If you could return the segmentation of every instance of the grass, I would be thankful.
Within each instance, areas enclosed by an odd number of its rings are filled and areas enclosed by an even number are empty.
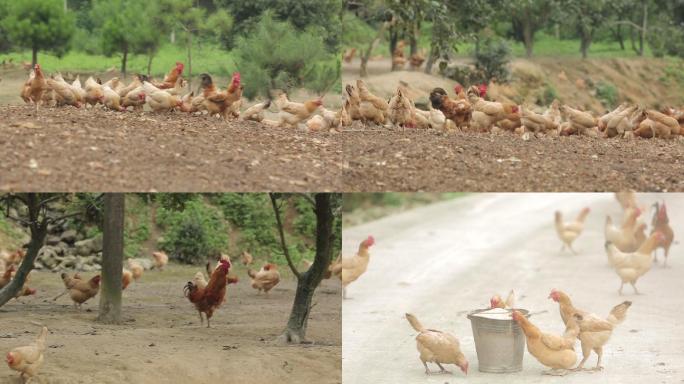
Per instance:
[[[0,214],[0,250],[12,251],[16,248],[20,247],[22,242],[27,236],[20,228],[4,216],[5,215]]]
[[[38,61],[47,72],[104,72],[111,68],[120,69],[121,63],[121,55],[116,55],[111,57],[90,54],[80,51],[72,50],[60,58],[45,52],[39,52]],[[204,72],[224,76],[228,76],[237,69],[232,53],[212,44],[204,43],[193,46],[192,59],[193,74],[199,74]],[[179,45],[166,44],[160,48],[152,63],[151,72],[152,76],[160,76],[166,73],[179,61],[184,62],[187,70],[187,49]],[[148,57],[142,55],[130,55],[127,65],[127,73],[146,73]],[[25,61],[31,62],[31,51],[23,51],[0,55],[0,62],[12,58],[16,64]]]
[[[357,193],[344,195],[343,208],[343,227],[358,225],[394,214],[426,205],[465,196],[468,193],[458,192],[450,192],[448,193]]]

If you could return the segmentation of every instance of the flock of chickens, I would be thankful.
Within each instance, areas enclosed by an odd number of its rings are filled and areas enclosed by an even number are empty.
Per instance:
[[[237,276],[228,274],[232,265],[228,255],[222,255],[214,269],[209,261],[205,267],[209,276],[208,280],[202,271],[197,272],[192,280],[184,286],[183,291],[186,298],[192,303],[199,313],[202,325],[204,321],[202,314],[206,317],[208,328],[214,311],[224,303],[228,284],[237,284],[239,280]],[[45,345],[48,329],[44,326],[36,341],[30,345],[12,349],[6,356],[6,362],[11,369],[20,372],[22,380],[27,383],[36,375],[44,360]],[[85,279],[78,272],[71,275],[62,272],[61,277],[65,288],[64,292],[54,298],[55,302],[61,296],[68,294],[76,308],[80,308],[82,304],[96,296],[100,290],[101,276],[98,274],[89,279]],[[122,275],[122,289],[126,289],[132,281],[138,281],[146,270],[154,268],[163,271],[168,262],[168,256],[163,252],[152,252],[152,258],[129,259]],[[280,275],[275,264],[267,263],[257,272],[249,268],[247,272],[251,280],[251,286],[259,292],[267,293],[280,282]],[[4,270],[0,279],[0,289],[9,283],[14,276],[15,265],[20,263],[25,254],[22,250],[12,253],[3,253],[0,259],[0,265]],[[37,290],[28,288],[28,277],[24,286],[17,297],[35,294]],[[252,255],[246,251],[242,253],[241,260],[244,265],[250,265],[254,262]]]
[[[185,66],[179,61],[168,73],[160,83],[143,75],[138,75],[127,85],[116,76],[105,82],[91,76],[82,84],[78,75],[70,84],[58,73],[47,78],[39,63],[35,65],[21,91],[21,98],[28,104],[33,103],[38,110],[39,105],[72,106],[79,108],[85,105],[94,107],[100,105],[112,111],[126,111],[130,108],[141,112],[146,104],[153,112],[164,112],[179,111],[189,113],[205,113],[225,119],[234,119],[254,121],[276,127],[298,127],[301,122],[310,131],[328,131],[336,129],[339,125],[341,111],[335,112],[324,108],[321,97],[301,103],[290,101],[283,91],[273,101],[269,100],[254,104],[241,112],[243,100],[242,95],[244,87],[239,71],[233,74],[230,82],[225,90],[219,89],[209,74],[200,74],[201,92],[197,95],[193,92],[183,93],[188,83],[181,77]],[[274,103],[278,109],[277,119],[267,119],[265,113]]]
[[[575,307],[567,293],[553,289],[547,297],[558,303],[561,317],[566,329],[562,335],[543,332],[529,320],[527,316],[515,309],[515,294],[512,290],[505,301],[497,294],[490,299],[490,308],[509,309],[511,318],[519,324],[526,338],[527,349],[540,363],[550,368],[545,374],[564,375],[572,371],[585,370],[584,366],[593,351],[599,356],[594,370],[602,370],[603,347],[608,341],[614,328],[624,320],[632,301],[625,301],[615,306],[606,318]],[[651,221],[651,233],[646,236],[647,224],[639,218],[645,209],[639,205],[634,192],[620,192],[615,195],[624,212],[624,217],[619,227],[614,225],[611,217],[607,216],[604,230],[606,239],[605,248],[609,263],[621,280],[620,295],[624,284],[629,283],[637,294],[636,281],[648,272],[657,260],[656,251],[662,248],[664,253],[663,266],[667,266],[667,258],[675,237],[669,221],[665,202],[654,204],[655,211]],[[440,369],[439,373],[448,373],[441,364],[454,364],[467,375],[469,363],[460,348],[459,339],[449,333],[424,327],[414,314],[406,313],[406,319],[418,334],[416,338],[417,346],[426,374],[432,374],[426,363],[436,363]],[[370,236],[360,243],[358,251],[354,256],[342,260],[342,281],[344,287],[356,280],[366,271],[370,258],[369,249],[374,243],[374,239]],[[582,233],[585,221],[590,211],[588,207],[581,210],[575,220],[565,222],[560,211],[555,211],[555,229],[562,243],[561,251],[568,247],[575,254],[572,244]],[[578,365],[575,349],[576,340],[580,341],[583,358]]]
[[[684,109],[667,108],[659,111],[625,103],[598,118],[591,113],[565,105],[556,100],[544,111],[537,111],[521,105],[487,100],[487,85],[472,86],[466,90],[459,83],[454,87],[455,98],[450,97],[443,88],[434,88],[429,95],[428,111],[417,108],[406,87],[400,85],[389,101],[371,93],[364,81],[359,79],[355,86],[348,84],[345,88],[346,94],[345,109],[350,119],[360,121],[364,124],[371,124],[389,127],[432,129],[443,131],[462,131],[489,132],[499,130],[513,132],[520,134],[581,135],[596,137],[615,137],[670,138],[684,134]]]

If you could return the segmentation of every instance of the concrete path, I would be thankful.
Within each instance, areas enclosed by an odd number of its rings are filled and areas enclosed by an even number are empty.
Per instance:
[[[677,244],[671,248],[670,269],[657,265],[636,283],[642,295],[634,296],[631,287],[625,287],[625,296],[618,296],[620,279],[608,265],[604,249],[603,225],[607,214],[620,219],[621,210],[612,194],[480,194],[431,205],[344,230],[343,254],[352,256],[361,240],[371,233],[376,239],[367,273],[349,286],[343,306],[343,379],[345,383],[500,383],[684,383],[684,269],[683,245]],[[513,287],[518,294],[518,307],[534,311],[549,311],[531,318],[542,330],[561,334],[564,329],[556,303],[546,298],[552,288],[562,289],[570,295],[577,307],[602,315],[624,299],[634,301],[626,320],[615,331],[604,349],[603,371],[597,373],[581,372],[562,377],[541,376],[544,367],[525,351],[523,372],[513,374],[489,374],[479,372],[470,322],[465,315],[471,310],[486,307],[493,293],[506,294]],[[453,365],[447,367],[454,374],[426,376],[415,346],[415,332],[403,317],[405,312],[414,312],[425,326],[453,333],[461,340],[461,347],[471,363],[467,378]],[[583,234],[574,244],[579,254],[562,253],[553,225],[553,215],[556,208],[573,217],[584,205],[592,208]],[[676,240],[684,239],[684,194],[639,194],[639,201],[647,205],[665,197]],[[586,367],[594,367],[597,358],[593,354]],[[650,224],[649,211],[645,217]],[[581,355],[578,341],[576,351]]]

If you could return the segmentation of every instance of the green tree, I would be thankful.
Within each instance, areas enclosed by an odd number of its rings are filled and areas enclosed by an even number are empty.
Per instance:
[[[266,12],[253,31],[238,39],[235,50],[237,66],[242,73],[246,87],[244,92],[245,96],[250,98],[258,94],[268,96],[269,90],[278,88],[287,90],[294,87],[305,85],[316,88],[319,92],[331,88],[339,79],[339,60],[332,58],[326,50],[323,38],[312,31],[298,31],[289,22],[275,21],[271,12]],[[320,63],[327,60],[333,60],[336,70],[329,71],[331,67]],[[318,84],[315,86],[304,80],[316,78]],[[327,75],[320,72],[324,70]]]
[[[567,24],[575,27],[580,40],[580,51],[583,58],[587,58],[589,49],[596,33],[603,25],[609,17],[609,9],[607,6],[607,0],[564,0],[561,7],[563,14],[562,18]]]
[[[535,33],[546,26],[550,16],[556,9],[557,5],[557,0],[513,0],[505,2],[504,11],[511,17],[514,30],[514,37],[523,43],[525,47],[527,57],[532,57],[533,51]]]
[[[12,46],[32,49],[32,64],[36,64],[38,60],[38,51],[43,50],[48,50],[60,55],[66,52],[69,47],[69,43],[74,31],[72,16],[65,11],[62,0],[24,0],[20,1],[4,1],[0,8],[5,8],[6,16],[0,21],[1,29],[5,31]]]
[[[135,0],[95,0],[90,16],[96,21],[97,29],[102,45],[103,53],[110,56],[118,53],[121,54],[121,76],[126,77],[128,58],[130,54],[147,53],[150,42],[150,35],[157,33],[153,28],[147,13],[149,3]]]

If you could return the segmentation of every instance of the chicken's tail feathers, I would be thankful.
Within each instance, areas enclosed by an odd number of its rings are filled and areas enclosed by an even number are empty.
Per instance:
[[[416,317],[416,316],[410,313],[405,313],[406,318],[412,327],[418,332],[423,332],[426,330],[423,326]]]
[[[184,296],[187,297],[195,286],[191,281],[188,281],[184,288],[183,287]]]
[[[623,322],[626,317],[627,311],[632,304],[632,301],[625,301],[613,307],[608,316],[607,321],[614,325],[617,325]]]
[[[253,269],[248,269],[247,273],[249,277],[254,278],[256,277],[256,271],[252,270]]]

